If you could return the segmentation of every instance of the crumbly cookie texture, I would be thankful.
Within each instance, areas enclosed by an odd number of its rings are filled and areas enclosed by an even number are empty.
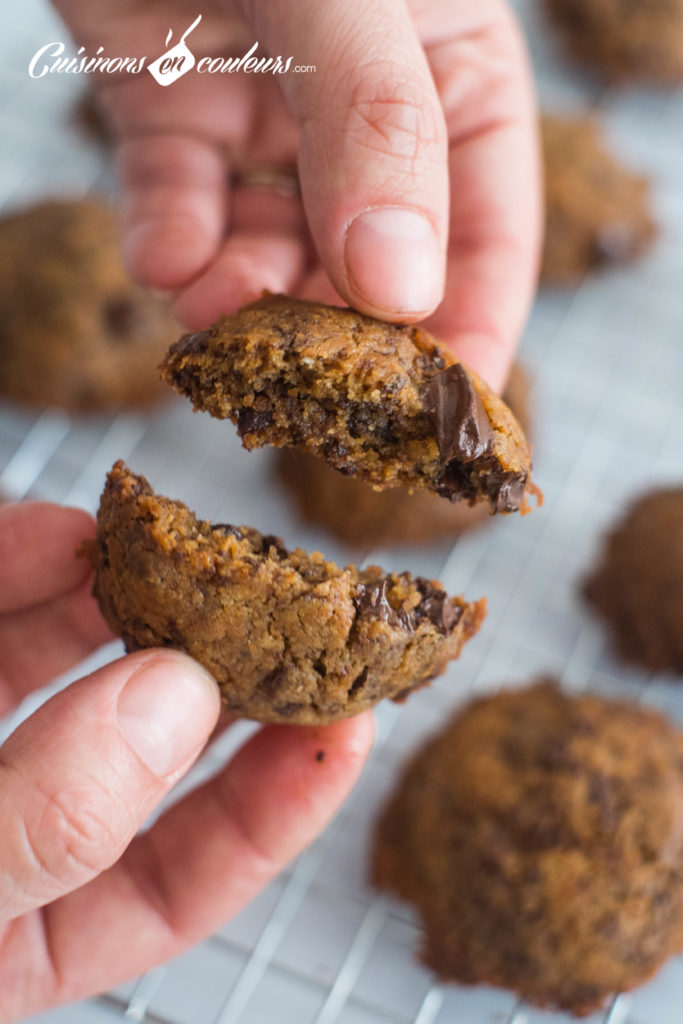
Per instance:
[[[569,50],[576,58],[590,64],[606,78],[616,82],[641,81],[670,85],[683,80],[683,0],[559,0],[546,0],[546,10],[563,34]]]
[[[278,296],[267,296],[199,333],[186,335],[173,345],[161,368],[164,379],[193,401],[195,408],[235,422],[246,449],[267,445],[308,447],[338,470],[383,488],[403,485],[411,489],[428,489],[452,500],[488,500],[493,511],[508,512],[525,508],[527,492],[539,493],[530,480],[530,449],[513,414],[486,384],[418,326],[402,327],[374,320],[350,310]]]
[[[586,595],[608,626],[618,653],[626,660],[653,670],[683,675],[683,486],[652,491],[637,499],[607,537],[598,566],[585,584]]]
[[[453,538],[490,520],[488,504],[481,502],[471,505],[463,501],[455,503],[443,501],[438,495],[426,490],[410,492],[404,488],[378,491],[365,481],[336,472],[321,459],[302,448],[281,448],[277,454],[277,473],[304,520],[323,527],[354,548],[366,550],[369,545],[392,544],[425,544],[447,538]],[[520,364],[514,364],[503,397],[528,437],[530,433],[530,379]]]
[[[600,1007],[610,994],[635,986],[651,976],[669,956],[683,949],[683,738],[660,715],[590,695],[572,697],[546,683],[474,701],[416,756],[407,769],[379,823],[374,860],[375,881],[417,904],[424,924],[424,960],[445,979],[510,987],[531,1002],[584,1015]]]
[[[99,508],[97,538],[83,548],[96,570],[94,594],[109,626],[124,639],[127,651],[165,645],[185,651],[203,664],[218,680],[228,712],[260,721],[321,724],[353,715],[388,697],[399,701],[440,674],[479,628],[485,614],[485,600],[470,604],[459,597],[450,598],[438,582],[413,577],[408,573],[385,573],[379,567],[341,569],[318,554],[286,549],[278,537],[262,535],[254,529],[198,520],[184,504],[155,495],[145,478],[132,474],[120,460],[109,473]]]
[[[123,265],[114,213],[101,201],[87,199],[48,201],[0,219],[0,394],[38,407],[55,406],[78,412],[144,405],[164,397],[164,389],[158,378],[157,363],[179,329],[166,304],[131,281]]]
[[[625,263],[635,259],[650,247],[656,235],[656,228],[650,212],[649,184],[646,178],[635,173],[612,155],[607,148],[598,125],[590,116],[564,117],[546,115],[540,123],[545,174],[546,206],[546,227],[541,267],[541,280],[547,283],[569,283],[600,267]]]

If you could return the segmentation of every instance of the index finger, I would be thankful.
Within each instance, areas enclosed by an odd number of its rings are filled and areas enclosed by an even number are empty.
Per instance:
[[[483,27],[477,26],[476,38],[464,35],[430,49],[430,58],[446,113],[449,136],[451,207],[446,289],[444,301],[425,325],[495,389],[502,390],[534,292],[541,235],[541,193],[537,133],[537,115],[531,78],[524,45],[512,14],[500,3],[497,15]]]
[[[93,538],[95,534],[95,520],[87,512],[74,508],[65,508],[45,502],[11,504],[0,508],[0,614],[21,611],[70,593],[89,577],[91,570],[88,560],[76,557],[76,552],[83,540]]]

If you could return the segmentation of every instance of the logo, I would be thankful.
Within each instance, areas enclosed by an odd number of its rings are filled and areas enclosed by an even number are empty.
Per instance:
[[[138,57],[106,56],[103,46],[99,46],[94,55],[88,55],[82,45],[75,56],[68,56],[66,43],[59,41],[50,42],[38,49],[29,62],[28,71],[30,78],[41,78],[52,73],[85,74],[97,73],[106,74],[137,74],[146,69],[162,87],[169,86],[193,69],[202,74],[263,73],[280,74],[291,71],[295,73],[308,73],[316,71],[316,65],[295,65],[293,57],[272,56],[264,57],[256,55],[259,44],[257,40],[242,56],[219,57],[203,56],[198,62],[185,41],[203,19],[200,13],[182,35],[177,43],[150,64],[146,56]],[[170,28],[164,44],[168,47],[174,33]]]
[[[149,65],[148,70],[160,85],[167,86],[171,84],[194,67],[196,62],[195,58],[185,42],[186,38],[198,25],[203,17],[200,14],[183,34],[178,43],[155,61]],[[172,29],[169,29],[165,42],[167,47],[172,37]]]

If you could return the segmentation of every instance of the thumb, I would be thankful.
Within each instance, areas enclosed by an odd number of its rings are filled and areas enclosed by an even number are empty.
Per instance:
[[[289,107],[302,124],[299,167],[303,199],[309,226],[322,261],[336,290],[352,305],[365,313],[391,320],[416,320],[433,311],[443,296],[448,225],[447,133],[444,115],[429,68],[404,2],[393,0],[331,0],[322,4],[317,0],[275,0],[267,5],[242,1],[243,9],[271,54],[294,55],[298,65],[315,65],[316,71],[303,74],[291,70],[279,78]]]
[[[0,921],[9,920],[80,887],[115,862],[160,799],[191,764],[210,735],[221,709],[218,689],[212,678],[190,658],[174,651],[147,651],[118,660],[54,696],[12,734],[0,751]]]

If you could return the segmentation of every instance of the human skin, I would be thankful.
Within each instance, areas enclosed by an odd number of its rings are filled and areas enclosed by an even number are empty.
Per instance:
[[[291,55],[296,65],[316,65],[315,73],[209,75],[191,72],[164,89],[148,74],[90,77],[114,126],[121,177],[124,247],[132,274],[155,289],[173,293],[177,313],[190,329],[198,329],[268,290],[326,301],[343,301],[365,313],[396,322],[421,321],[498,391],[503,385],[534,288],[539,241],[540,204],[535,105],[524,46],[512,15],[503,0],[209,0],[188,43],[196,57],[244,53],[257,40],[260,54]],[[197,15],[195,0],[54,0],[78,42],[90,53],[159,56],[170,26],[176,42]],[[298,165],[302,199],[232,182],[230,172],[266,163]]]
[[[324,728],[267,726],[253,736],[218,775],[167,810],[148,831],[136,836],[141,825],[201,752],[218,721],[219,699],[216,683],[194,662],[177,652],[165,650],[131,654],[68,686],[22,723],[0,749],[0,1023],[12,1022],[55,1005],[105,989],[181,952],[226,922],[323,829],[354,784],[373,740],[372,716],[367,714]],[[84,537],[94,536],[95,522],[84,512],[41,503],[0,507],[0,714],[7,713],[37,687],[78,662],[111,637],[92,596],[90,564],[73,553]]]

